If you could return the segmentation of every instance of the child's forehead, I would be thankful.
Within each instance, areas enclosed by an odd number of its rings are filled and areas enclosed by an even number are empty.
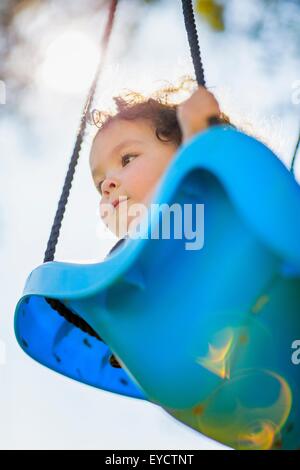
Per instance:
[[[132,145],[140,145],[147,144],[148,141],[154,137],[154,133],[150,123],[140,119],[127,121],[118,119],[118,120],[110,122],[107,126],[99,130],[94,140],[90,155],[90,163],[91,167],[99,164],[101,160],[105,161],[111,158],[124,147]]]
[[[152,124],[149,120],[138,118],[129,120],[118,118],[113,120],[106,125],[104,125],[103,129],[99,129],[97,134],[95,140],[100,140],[104,141],[112,139],[120,140],[129,136],[132,137],[137,136],[148,136],[153,133],[153,128]]]
[[[136,141],[147,143],[151,139],[155,138],[155,132],[149,121],[139,119],[133,120],[123,120],[119,119],[111,122],[105,127],[99,130],[94,139],[91,151],[91,158],[93,153],[100,150],[104,153],[111,153],[114,147],[119,144],[121,145],[123,142]]]

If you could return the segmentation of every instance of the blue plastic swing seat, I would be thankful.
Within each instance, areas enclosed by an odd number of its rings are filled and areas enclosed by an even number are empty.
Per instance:
[[[159,208],[147,224],[144,238],[129,239],[103,262],[87,265],[56,262],[47,263],[35,269],[28,278],[23,295],[16,308],[15,331],[19,344],[31,357],[50,368],[82,382],[110,391],[148,400],[161,406],[180,421],[217,440],[236,449],[296,449],[300,447],[300,368],[297,364],[295,346],[300,337],[300,187],[279,159],[260,142],[227,126],[218,126],[198,135],[180,149],[163,177],[153,200],[161,209],[162,204],[178,204],[183,209],[185,204],[204,204],[204,243],[202,249],[186,249],[190,237],[176,237],[175,225],[171,223],[170,239],[149,237],[153,228],[163,221],[164,211]],[[58,299],[84,319],[109,346],[83,333],[50,308],[44,297]],[[113,369],[107,360],[112,351],[122,365],[122,369]]]

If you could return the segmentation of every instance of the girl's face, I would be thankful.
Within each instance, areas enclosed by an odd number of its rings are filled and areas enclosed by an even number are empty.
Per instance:
[[[118,237],[123,237],[128,231],[129,225],[136,216],[132,215],[133,211],[129,214],[130,207],[134,204],[143,204],[147,207],[161,177],[177,149],[174,143],[160,141],[156,136],[150,121],[140,119],[133,121],[119,119],[112,122],[97,134],[93,144],[90,156],[90,166],[95,185],[101,195],[100,206],[100,214],[103,221],[110,230]],[[119,220],[122,220],[122,227],[119,226]]]

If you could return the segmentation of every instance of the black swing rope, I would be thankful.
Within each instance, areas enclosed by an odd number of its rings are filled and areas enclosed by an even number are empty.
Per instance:
[[[108,18],[104,34],[102,40],[102,56],[98,67],[85,104],[74,148],[58,205],[47,246],[44,258],[44,262],[53,261],[61,227],[72,184],[73,179],[78,161],[86,129],[87,117],[89,115],[96,91],[99,78],[101,74],[106,53],[113,26],[118,0],[111,0]],[[190,49],[195,71],[196,78],[198,85],[206,86],[195,20],[192,0],[182,0],[182,6],[184,18]],[[101,338],[85,320],[73,312],[57,299],[45,298],[49,305],[69,322],[85,333],[103,342]],[[111,365],[115,367],[121,367],[113,355],[110,358]],[[216,116],[209,119],[209,125],[221,123]]]
[[[184,18],[185,26],[188,38],[190,49],[191,54],[194,67],[196,78],[198,85],[206,86],[205,78],[200,49],[197,31],[196,26],[192,0],[182,0],[182,7]]]
[[[197,82],[199,86],[204,86],[206,89],[206,83],[199,42],[195,19],[192,0],[182,0],[182,7],[184,18],[187,35],[190,48],[190,51],[194,67]],[[218,125],[223,123],[219,116],[212,116],[208,118],[208,126]]]
[[[52,227],[44,257],[44,262],[53,261],[65,211],[71,189],[76,167],[80,156],[81,147],[83,143],[87,125],[87,121],[96,92],[100,76],[102,72],[108,46],[114,22],[118,0],[111,0],[107,21],[101,42],[101,48],[102,52],[100,61],[96,71],[95,76],[88,94],[84,107],[74,148],[69,165]],[[66,307],[63,303],[56,299],[46,298],[47,303],[56,311],[70,323],[89,335],[103,341],[100,337],[90,325],[83,319]]]
[[[88,94],[82,115],[80,124],[75,144],[61,194],[48,242],[46,251],[44,257],[44,262],[53,261],[61,227],[73,180],[75,171],[80,155],[81,148],[83,143],[87,124],[87,118],[90,112],[91,108],[97,88],[97,86],[103,67],[109,42],[111,35],[118,0],[111,0],[109,12],[106,27],[102,38],[101,45],[102,52],[101,57],[95,76]]]

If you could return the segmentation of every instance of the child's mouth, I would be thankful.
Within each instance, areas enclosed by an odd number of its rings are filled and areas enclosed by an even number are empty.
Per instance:
[[[114,208],[117,208],[119,204],[128,200],[128,198],[123,198],[120,200],[121,199],[113,201],[112,206],[113,204]]]

